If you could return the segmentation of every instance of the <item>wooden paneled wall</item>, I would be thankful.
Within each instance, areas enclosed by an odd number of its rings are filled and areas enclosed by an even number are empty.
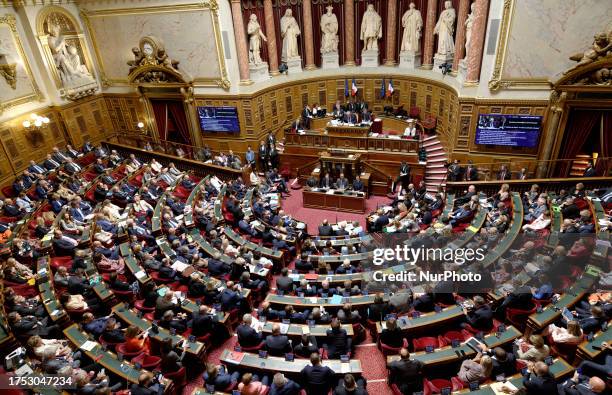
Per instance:
[[[269,130],[277,133],[277,137],[282,137],[283,129],[299,116],[305,104],[312,105],[316,103],[330,109],[337,100],[349,100],[344,96],[345,86],[345,79],[331,77],[305,80],[280,84],[252,95],[245,95],[238,99],[226,99],[217,97],[195,96],[195,106],[234,106],[238,108],[241,134],[203,134],[204,143],[216,150],[227,150],[229,146],[237,152],[246,151],[246,145],[251,144],[254,148]],[[382,113],[384,106],[391,105],[395,107],[402,105],[407,110],[415,106],[420,108],[422,117],[432,115],[438,119],[437,129],[445,145],[454,140],[454,131],[458,116],[459,100],[455,91],[447,86],[424,79],[396,75],[392,76],[395,93],[390,99],[380,97],[382,78],[375,76],[367,76],[354,79],[359,90],[358,95],[369,104],[370,109],[377,113]],[[390,79],[386,79],[387,85]]]
[[[506,162],[514,158],[527,159],[536,159],[545,141],[548,101],[516,101],[490,100],[463,98],[460,102],[456,137],[450,145],[453,149],[452,157],[460,159],[470,159],[477,163]],[[475,134],[479,114],[511,114],[543,116],[542,130],[538,146],[532,149],[508,147],[492,147],[475,144]]]
[[[37,115],[49,117],[50,121],[47,127],[39,131],[26,131],[22,125],[23,121],[30,118],[30,113],[22,115],[0,124],[0,184],[4,185],[13,181],[15,175],[20,173],[29,166],[29,160],[41,161],[55,146],[64,147],[67,143],[79,147],[88,140],[95,144],[115,132],[103,96],[99,95],[72,103],[64,107],[50,107],[42,111],[36,111]]]

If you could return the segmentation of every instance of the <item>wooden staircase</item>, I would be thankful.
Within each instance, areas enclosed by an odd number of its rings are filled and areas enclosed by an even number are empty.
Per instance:
[[[435,193],[439,185],[445,186],[447,169],[444,166],[448,160],[447,154],[442,144],[436,135],[426,137],[423,141],[423,146],[427,153],[427,163],[425,171],[425,180],[428,192]]]
[[[572,165],[570,172],[569,177],[578,177],[583,175],[584,174],[584,170],[586,169],[591,158],[589,155],[577,155],[575,159],[573,160]]]

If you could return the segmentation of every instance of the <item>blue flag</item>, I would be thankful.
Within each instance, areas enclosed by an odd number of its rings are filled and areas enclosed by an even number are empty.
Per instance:
[[[385,80],[384,77],[381,84],[381,93],[380,91],[381,98],[385,98],[386,93],[386,89]]]
[[[344,91],[345,97],[347,97],[349,96],[349,94],[348,79],[345,79],[345,93]]]

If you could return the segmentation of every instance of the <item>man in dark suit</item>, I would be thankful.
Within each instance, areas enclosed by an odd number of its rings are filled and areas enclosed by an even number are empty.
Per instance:
[[[310,129],[310,121],[312,117],[312,112],[308,105],[306,105],[303,110],[301,116],[302,121],[304,126],[306,129]]]
[[[231,374],[227,373],[223,365],[218,366],[211,363],[207,365],[206,371],[203,376],[205,383],[209,385],[213,385],[216,391],[223,391],[227,389],[231,385],[235,385],[240,377],[240,373],[236,371]]]
[[[18,337],[16,338],[26,340],[31,336],[37,335],[43,337],[47,337],[53,334],[59,333],[57,325],[48,325],[48,317],[41,320],[35,317],[30,316],[26,317],[22,317],[18,312],[12,312],[8,314],[8,320],[13,332]]]
[[[512,178],[511,173],[507,168],[506,165],[501,165],[500,169],[497,175],[497,180],[501,180],[501,181],[505,180],[509,180]]]
[[[410,354],[406,348],[402,348],[400,351],[400,359],[387,364],[389,371],[389,383],[396,384],[402,393],[403,394],[410,394],[424,390],[423,389],[423,381],[422,376],[423,372],[423,362],[416,360],[410,360]]]
[[[327,219],[326,218],[318,228],[319,234],[321,236],[333,236],[334,232],[332,228],[329,224]]]
[[[46,169],[36,163],[35,161],[31,160],[30,162],[30,166],[28,167],[28,171],[33,174],[37,174],[42,175],[46,173]]]
[[[597,376],[590,377],[586,375],[581,374],[576,371],[571,379],[567,380],[558,386],[559,394],[562,395],[592,395],[607,394],[610,392],[606,392],[606,382]]]
[[[270,149],[276,145],[276,139],[272,132],[269,132],[266,138],[266,143],[269,149]]]
[[[61,230],[57,229],[54,231],[54,235],[52,243],[54,250],[56,256],[70,256],[74,255],[74,251],[78,244],[79,243],[75,240],[62,234]]]
[[[502,347],[497,347],[487,353],[492,355],[492,359],[493,367],[491,377],[495,377],[502,374],[506,377],[509,377],[516,373],[516,359],[513,353],[508,353]],[[487,347],[483,344],[484,348]]]
[[[51,154],[47,154],[46,159],[43,163],[44,167],[48,170],[54,170],[60,167],[60,163],[58,162],[54,159],[53,158]]]
[[[281,275],[277,278],[276,283],[276,287],[278,291],[282,291],[284,294],[288,294],[292,292],[294,288],[293,283],[293,279],[289,277],[289,273],[288,269],[285,267],[281,269]]]
[[[355,180],[353,182],[352,189],[355,191],[363,191],[364,189],[364,185],[359,176],[357,176]]]
[[[301,372],[302,380],[305,386],[306,392],[309,394],[327,394],[334,382],[334,371],[327,367],[321,365],[319,353],[313,353],[310,357],[311,365],[306,366]]]
[[[531,310],[534,306],[533,295],[529,286],[523,284],[519,281],[515,279],[513,282],[514,290],[507,295],[505,299],[502,303],[498,308],[499,312],[504,312],[504,309],[509,308],[513,308],[523,310]]]
[[[236,286],[231,282],[227,282],[227,288],[222,291],[219,296],[219,300],[222,306],[223,311],[229,311],[235,308],[241,308],[244,298],[238,291]]]
[[[297,395],[300,391],[300,386],[295,382],[284,377],[283,373],[276,373],[273,378],[273,382],[270,386],[270,390],[269,395]]]
[[[557,385],[554,377],[550,374],[548,366],[543,362],[537,362],[534,364],[529,364],[529,371],[523,378],[523,386],[525,387],[527,395],[540,395],[545,394],[550,395],[554,395],[558,394]]]
[[[269,354],[273,356],[283,356],[287,353],[292,351],[291,345],[287,336],[281,334],[281,327],[279,323],[274,323],[272,327],[272,333],[266,337],[265,342],[265,346]]]
[[[460,181],[462,173],[462,169],[460,165],[459,164],[459,160],[455,159],[447,168],[448,178],[449,181]]]
[[[346,355],[350,352],[351,348],[351,339],[348,335],[345,329],[342,328],[339,321],[335,318],[331,323],[331,328],[326,331],[325,345],[328,352],[328,358],[333,359],[339,359],[341,355]]]
[[[410,183],[410,166],[404,161],[402,161],[400,165],[398,178],[397,176],[396,180],[394,184],[401,183],[401,187],[402,189],[406,189]],[[396,185],[394,185],[395,189]]]
[[[596,171],[591,161],[590,160],[586,168],[585,169],[583,175],[583,177],[592,177],[596,176]]]
[[[65,163],[64,168],[70,175],[72,175],[81,171],[81,166],[74,162],[72,158],[68,158]]]
[[[159,395],[163,394],[164,390],[163,386],[159,384],[153,384],[153,377],[151,373],[141,373],[139,376],[138,383],[135,383],[130,386],[130,391],[129,391],[131,395]]]
[[[344,173],[340,173],[340,175],[337,181],[336,180],[336,185],[335,185],[337,189],[345,190],[348,189],[349,183],[348,179],[344,176]]]
[[[303,334],[299,343],[293,347],[294,354],[304,358],[309,358],[312,354],[318,352],[318,347],[316,337]]]
[[[481,296],[478,295],[473,298],[474,307],[469,310],[464,307],[464,313],[466,316],[466,322],[473,328],[477,330],[488,331],[493,327],[493,313],[491,308],[485,301]],[[466,328],[466,323],[462,323],[461,326]]]
[[[384,213],[382,209],[379,209],[377,213],[378,217],[374,222],[372,226],[372,231],[377,232],[382,232],[385,226],[386,226],[390,223],[389,218],[386,213]]]
[[[368,393],[364,387],[364,380],[362,379],[356,380],[352,374],[346,374],[342,380],[340,380],[337,386],[334,390],[334,395],[367,395]]]
[[[261,141],[258,149],[259,167],[259,171],[263,171],[264,172],[268,171],[269,167],[268,163],[269,157],[269,150],[268,146],[263,142],[265,141]]]
[[[333,187],[333,181],[329,173],[326,173],[324,177],[322,178],[321,179],[320,184],[320,188],[324,188],[329,189]]]
[[[344,117],[343,122],[351,124],[356,124],[357,122],[357,117],[353,112],[349,110],[344,115]]]
[[[242,322],[236,329],[236,331],[238,338],[238,342],[241,347],[254,347],[260,344],[262,340],[261,334],[251,327],[252,322],[252,318],[251,314],[244,314]]]
[[[476,167],[473,164],[471,160],[469,160],[468,163],[466,170],[465,177],[466,181],[478,181],[478,171]]]

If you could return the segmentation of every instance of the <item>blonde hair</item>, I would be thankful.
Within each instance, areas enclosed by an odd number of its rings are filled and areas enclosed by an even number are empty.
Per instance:
[[[493,367],[492,359],[490,356],[486,355],[481,357],[480,363],[483,368],[484,372],[483,373],[486,378],[489,378],[491,375]]]

